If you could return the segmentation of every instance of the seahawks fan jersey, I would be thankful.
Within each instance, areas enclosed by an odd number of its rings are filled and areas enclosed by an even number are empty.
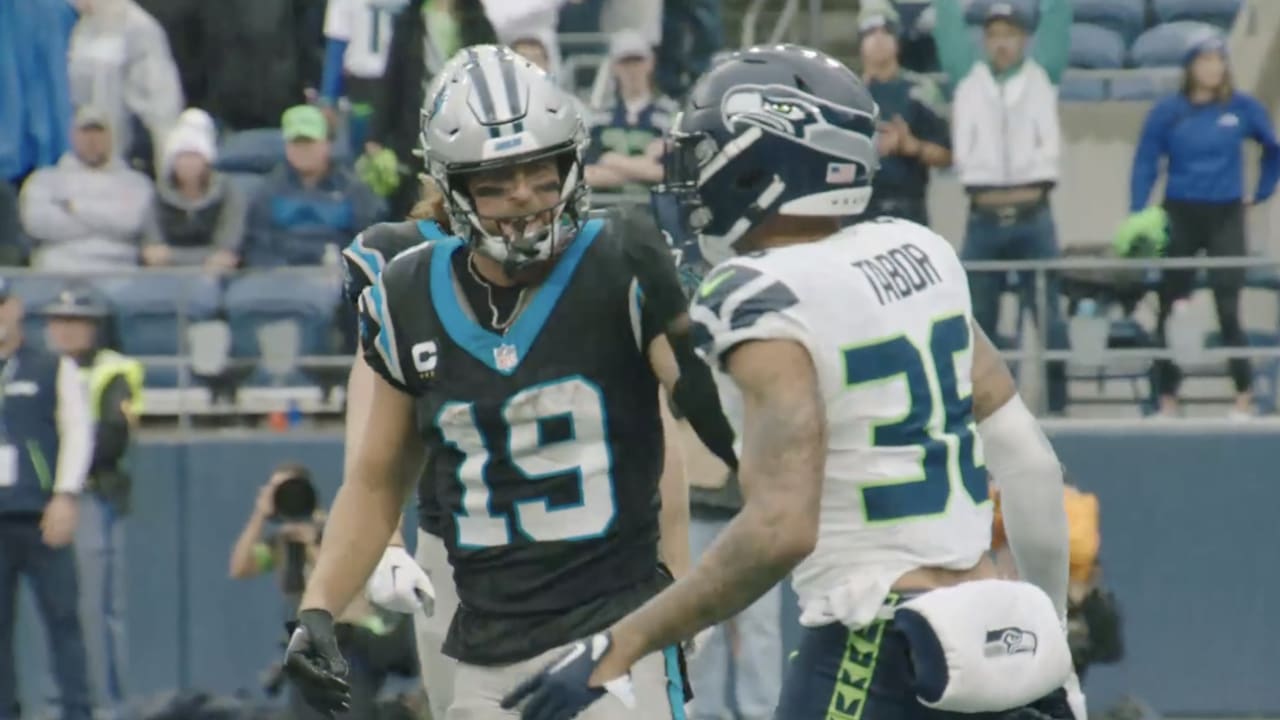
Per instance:
[[[429,241],[448,237],[434,221],[421,220],[392,223],[381,223],[371,226],[358,235],[342,253],[342,261],[344,273],[343,296],[357,313],[359,306],[359,299],[364,290],[374,284],[390,260],[403,251]],[[436,536],[442,536],[444,531],[444,513],[435,501],[434,496],[422,495],[419,499],[420,524],[425,531]]]
[[[461,602],[445,643],[445,653],[468,663],[490,665],[522,660],[604,628],[660,590],[666,581],[658,568],[659,477],[662,471],[663,437],[658,405],[658,384],[646,357],[649,343],[683,307],[669,252],[656,229],[607,215],[588,220],[504,336],[480,325],[457,288],[451,255],[468,250],[458,237],[424,244],[396,257],[362,298],[362,336],[367,362],[390,383],[417,398],[418,420],[430,455],[422,495],[435,494],[446,509],[449,530],[444,534]]]
[[[950,243],[930,230],[910,222],[884,219],[855,225],[823,241],[780,248],[733,259],[714,268],[699,287],[691,313],[698,351],[713,365],[724,410],[741,438],[743,417],[742,395],[722,366],[728,352],[744,341],[780,338],[801,342],[811,354],[826,405],[829,439],[817,547],[793,574],[805,625],[814,626],[840,621],[857,628],[872,620],[892,583],[904,572],[923,566],[970,568],[989,547],[992,514],[971,405],[972,313],[966,276]]]

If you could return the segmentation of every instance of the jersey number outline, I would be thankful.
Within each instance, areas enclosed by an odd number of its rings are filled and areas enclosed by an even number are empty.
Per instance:
[[[920,451],[920,474],[861,487],[866,521],[880,523],[929,517],[945,512],[954,490],[954,474],[975,505],[989,499],[985,468],[977,462],[975,442],[976,426],[972,416],[971,394],[960,396],[954,356],[973,347],[968,319],[962,314],[935,319],[931,326],[928,352],[933,362],[933,378],[924,360],[924,351],[904,334],[843,350],[847,388],[888,382],[899,377],[905,378],[910,407],[900,419],[872,426],[872,444],[876,447],[917,447]],[[934,417],[938,406],[942,408],[941,418]]]
[[[578,375],[524,388],[506,401],[501,410],[507,438],[505,461],[531,482],[575,472],[578,476],[579,502],[552,507],[547,497],[512,502],[512,516],[494,511],[488,470],[494,459],[491,442],[484,437],[477,422],[474,403],[450,402],[441,407],[436,422],[445,443],[464,455],[454,475],[461,488],[461,509],[455,513],[457,543],[463,550],[513,545],[512,526],[532,542],[581,541],[602,537],[612,525],[617,511],[604,396],[599,387]],[[547,442],[542,435],[546,422],[565,419],[570,427],[567,439]],[[445,417],[466,420],[447,423],[439,422]]]

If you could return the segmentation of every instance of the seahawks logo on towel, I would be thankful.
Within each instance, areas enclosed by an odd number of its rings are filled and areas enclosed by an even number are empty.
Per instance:
[[[1026,653],[1035,654],[1038,644],[1037,636],[1033,632],[1014,627],[1010,627],[987,631],[984,649],[984,656],[988,658]]]

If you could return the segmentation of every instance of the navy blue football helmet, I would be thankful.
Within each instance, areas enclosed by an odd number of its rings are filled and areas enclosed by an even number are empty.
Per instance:
[[[797,45],[762,45],[735,52],[708,71],[695,84],[669,135],[663,183],[654,190],[655,213],[674,240],[696,235],[704,258],[714,264],[733,256],[736,242],[771,215],[851,217],[864,211],[870,198],[872,178],[880,165],[875,140],[879,108],[862,82],[848,67],[824,53]]]

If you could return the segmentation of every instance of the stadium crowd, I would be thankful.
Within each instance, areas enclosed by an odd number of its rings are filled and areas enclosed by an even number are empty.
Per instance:
[[[726,47],[720,0],[424,0],[29,0],[0,4],[0,264],[80,277],[71,287],[136,268],[203,268],[209,278],[229,278],[241,270],[333,266],[339,249],[374,222],[407,216],[420,196],[419,116],[428,80],[461,47],[501,42],[577,90],[589,128],[586,181],[608,197],[646,201],[648,187],[663,181],[664,141],[684,92]],[[1002,3],[933,0],[924,19],[920,3],[862,0],[858,17],[858,65],[883,115],[877,142],[882,164],[865,218],[886,215],[930,223],[925,198],[931,171],[951,168],[966,190],[969,213],[961,248],[965,261],[1049,259],[1062,255],[1050,206],[1062,159],[1057,98],[1068,93],[1062,74],[1082,50],[1071,0]],[[1243,208],[1268,201],[1280,177],[1280,146],[1263,105],[1232,87],[1225,41],[1211,23],[1187,30],[1175,42],[1184,80],[1179,91],[1155,104],[1143,130],[1133,168],[1131,217],[1116,238],[1119,255],[1244,255]],[[721,629],[693,675],[722,688],[732,655],[737,675],[735,700],[707,691],[693,718],[768,717],[780,683],[776,595]],[[976,319],[996,338],[1001,294],[1016,289],[1021,310],[1045,321],[1049,349],[1068,349],[1056,276],[1049,277],[1049,306],[1040,313],[1031,274],[975,273],[970,277]],[[739,501],[730,478],[694,490],[694,543],[705,548]],[[1098,602],[1096,504],[1076,493],[1080,563],[1074,600]],[[1225,344],[1248,344],[1238,316],[1243,272],[1221,271],[1210,278]],[[1169,272],[1159,283],[1158,344],[1173,326],[1192,287],[1191,272]],[[1180,371],[1166,359],[1151,370],[1155,411],[1177,416]],[[323,286],[333,296],[323,321],[343,329],[343,344],[330,343],[324,327],[304,348],[320,355],[352,351],[351,318],[336,313],[337,288]],[[1231,359],[1235,418],[1253,416],[1253,370],[1244,359]],[[1069,402],[1065,361],[1045,363],[1049,414],[1064,414]],[[1244,188],[1240,147],[1254,141],[1264,149],[1257,189]],[[88,299],[63,299],[46,317],[66,316],[70,301],[91,317],[108,312]],[[1152,197],[1152,188],[1164,160],[1168,178],[1163,205]],[[574,56],[596,58],[607,70],[598,77]],[[690,476],[721,479],[725,469],[705,466]],[[258,572],[246,548],[237,576]],[[262,500],[253,517],[260,524],[270,515]],[[99,697],[108,682],[94,680]]]

